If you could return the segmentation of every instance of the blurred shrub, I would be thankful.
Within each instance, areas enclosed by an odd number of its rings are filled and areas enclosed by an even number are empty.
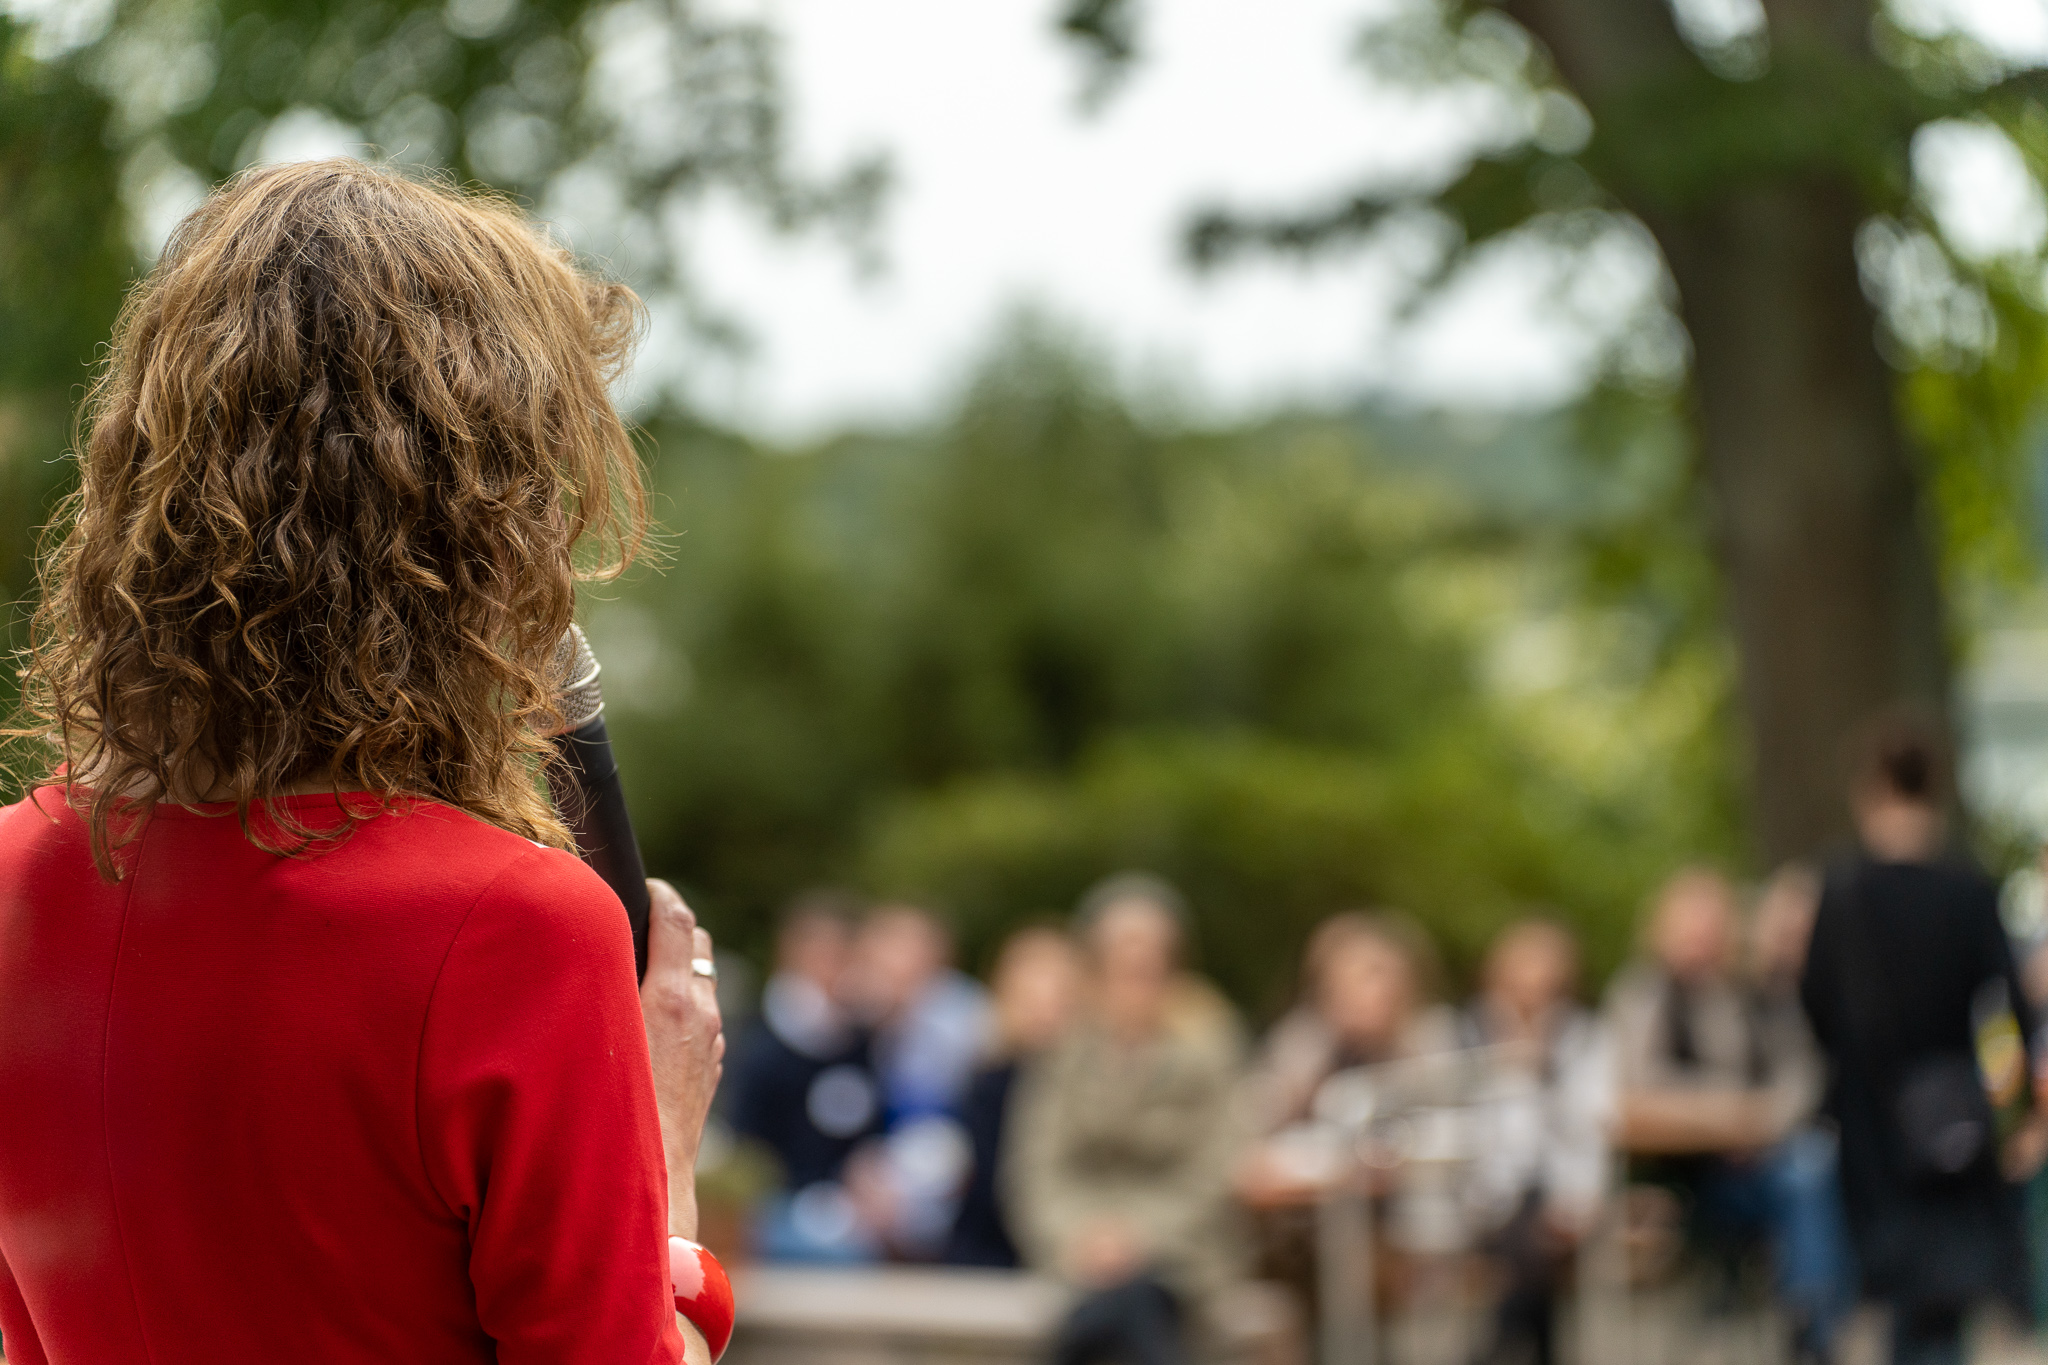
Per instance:
[[[1106,869],[1134,866],[1159,871],[1192,890],[1202,965],[1239,999],[1269,1009],[1284,1000],[1292,984],[1295,952],[1315,922],[1337,908],[1396,906],[1415,913],[1433,930],[1455,968],[1472,964],[1494,928],[1533,903],[1565,903],[1599,946],[1610,950],[1625,937],[1635,887],[1609,883],[1583,859],[1600,851],[1566,821],[1545,820],[1527,791],[1488,767],[1501,756],[1498,742],[1432,756],[1434,762],[1389,764],[1352,751],[1313,748],[1248,732],[1125,737],[1110,741],[1064,778],[1000,774],[968,779],[894,804],[865,847],[866,882],[882,890],[921,896],[954,911],[971,960],[983,960],[1023,908],[1067,905]]]

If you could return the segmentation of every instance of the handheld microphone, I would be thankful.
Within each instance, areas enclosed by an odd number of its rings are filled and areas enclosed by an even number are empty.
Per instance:
[[[564,729],[552,738],[563,762],[548,769],[553,804],[573,834],[580,856],[608,884],[624,905],[633,941],[636,976],[643,981],[647,969],[650,904],[645,873],[605,724],[599,677],[601,670],[580,627],[572,624],[556,649],[555,668],[562,681],[560,703]]]

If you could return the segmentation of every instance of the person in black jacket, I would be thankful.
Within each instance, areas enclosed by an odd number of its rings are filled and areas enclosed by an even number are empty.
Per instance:
[[[726,1114],[736,1137],[768,1151],[778,1164],[786,1189],[763,1208],[755,1232],[758,1252],[769,1260],[842,1262],[871,1259],[879,1253],[879,1232],[848,1186],[848,1160],[883,1129],[881,1091],[872,1063],[870,1037],[844,1006],[843,985],[853,942],[853,915],[846,898],[825,891],[800,897],[785,915],[778,932],[776,968],[765,989],[759,1016],[741,1035],[726,1068]]]
[[[1891,1307],[1893,1365],[1961,1365],[1964,1314],[1980,1301],[2001,1300],[2026,1313],[2026,1250],[2012,1159],[2039,1140],[2041,1104],[2001,1149],[1997,1106],[2024,1103],[2034,1020],[1997,912],[1997,886],[1974,867],[1947,854],[1948,769],[1945,752],[1931,728],[1893,719],[1874,733],[1851,795],[1862,849],[1828,869],[1800,994],[1829,1065],[1827,1110],[1839,1126],[1843,1196],[1865,1294]]]

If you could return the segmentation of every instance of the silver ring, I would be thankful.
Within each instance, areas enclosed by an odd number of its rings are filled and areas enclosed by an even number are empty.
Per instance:
[[[718,970],[715,962],[712,958],[704,957],[698,957],[691,960],[691,970],[693,975],[716,981],[718,975]]]

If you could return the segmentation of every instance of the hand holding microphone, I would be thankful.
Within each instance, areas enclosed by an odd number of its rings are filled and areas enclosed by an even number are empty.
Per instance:
[[[676,1309],[702,1337],[706,1359],[698,1359],[693,1341],[689,1365],[711,1365],[723,1351],[732,1331],[735,1307],[731,1284],[714,1256],[694,1241],[698,1222],[694,1175],[701,1135],[720,1078],[725,1045],[713,974],[701,969],[711,959],[711,940],[678,894],[666,882],[650,881],[650,953],[641,998],[653,1066],[669,1182],[670,1233],[670,1272]]]
[[[712,941],[679,895],[664,881],[647,882],[653,910],[649,971],[640,993],[655,1078],[670,1185],[670,1232],[694,1238],[697,1226],[694,1173],[701,1136],[722,1071],[725,1045],[714,977],[703,973],[697,964],[710,960]]]

